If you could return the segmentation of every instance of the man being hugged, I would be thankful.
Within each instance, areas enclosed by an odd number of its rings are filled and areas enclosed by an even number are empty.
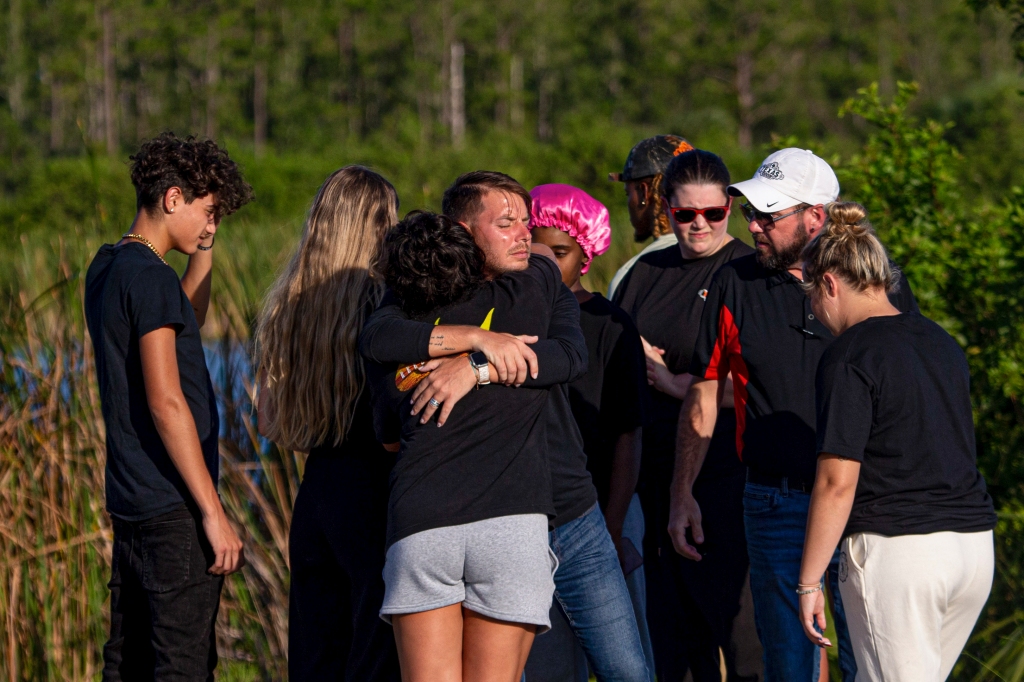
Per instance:
[[[103,244],[90,266],[86,282],[85,316],[94,347],[106,432],[106,497],[114,528],[111,592],[111,632],[104,649],[104,680],[165,679],[210,680],[217,661],[214,626],[224,577],[244,564],[242,544],[227,519],[217,493],[219,419],[199,332],[209,305],[214,235],[220,220],[252,199],[251,187],[245,183],[236,164],[212,142],[163,134],[144,143],[132,159],[131,177],[137,193],[137,214],[131,228],[116,245]],[[163,258],[172,249],[189,255],[187,270],[181,280]]]

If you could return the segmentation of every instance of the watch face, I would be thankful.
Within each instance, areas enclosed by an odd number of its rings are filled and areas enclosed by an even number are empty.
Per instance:
[[[486,355],[482,352],[478,351],[472,353],[469,357],[471,362],[473,366],[477,368],[488,365],[488,361]]]

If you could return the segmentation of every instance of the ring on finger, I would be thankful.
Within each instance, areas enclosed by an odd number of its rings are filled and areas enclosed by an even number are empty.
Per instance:
[[[438,401],[434,398],[432,398],[428,401],[431,406],[435,408],[439,408],[441,406],[441,402]]]

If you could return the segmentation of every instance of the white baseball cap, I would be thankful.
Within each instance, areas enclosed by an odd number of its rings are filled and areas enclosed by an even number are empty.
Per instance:
[[[840,191],[838,179],[829,164],[809,150],[794,148],[786,148],[772,154],[764,160],[752,178],[729,186],[728,191],[731,196],[744,196],[756,209],[768,213],[773,213],[805,203],[810,205],[827,204],[836,200]]]

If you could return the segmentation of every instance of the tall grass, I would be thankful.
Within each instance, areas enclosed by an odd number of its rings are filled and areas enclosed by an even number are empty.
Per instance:
[[[35,267],[54,258],[28,258],[23,283],[56,282],[31,295],[26,287],[5,298],[0,314],[0,653],[0,678],[7,680],[95,680],[100,669],[109,616],[108,589],[112,534],[104,503],[105,436],[90,340],[85,328],[83,310],[84,270],[72,267],[59,239],[55,269]],[[288,566],[288,527],[304,461],[297,454],[283,452],[258,438],[251,416],[252,384],[247,352],[248,334],[258,298],[244,284],[239,269],[252,264],[243,259],[221,263],[223,275],[211,308],[212,335],[206,346],[222,415],[220,491],[228,512],[245,541],[248,565],[226,581],[217,630],[222,669],[228,679],[286,679]]]
[[[108,590],[111,531],[103,503],[104,435],[92,351],[82,312],[85,267],[101,241],[114,239],[124,228],[130,209],[113,201],[128,190],[103,192],[104,182],[94,181],[95,212],[83,210],[74,230],[51,231],[47,200],[0,205],[0,221],[9,217],[7,247],[0,252],[0,680],[95,680],[108,625]],[[260,299],[298,237],[302,208],[321,179],[305,162],[286,167],[301,175],[301,182],[256,182],[259,196],[277,198],[283,209],[229,218],[217,235],[212,306],[203,333],[221,414],[221,496],[245,543],[249,565],[226,582],[218,626],[221,680],[285,680],[287,655],[288,527],[304,463],[303,457],[276,448],[257,437],[252,416],[252,372],[248,356],[250,333]],[[1015,500],[1024,499],[1019,477],[1004,474],[1001,521],[997,534],[997,578],[993,594],[953,680],[1024,679],[1024,516]],[[617,266],[634,253],[619,187],[607,188],[593,180],[589,187],[612,208],[614,235],[611,251],[596,259],[583,284],[603,292]],[[994,272],[1020,273],[1019,267],[995,266],[1021,250],[1002,245],[969,282],[972,290],[992,292]],[[1006,363],[1014,361],[1012,332],[1000,331],[1001,344],[978,341],[977,347]],[[403,208],[436,203],[438,182],[402,194],[413,198]],[[1019,309],[998,301],[988,306],[1006,312],[1007,329],[1019,328]],[[1014,365],[991,381],[1005,389],[1020,378]],[[1018,472],[1019,457],[1006,454],[1004,470]],[[1024,212],[1006,224],[1011,236],[1024,222]],[[548,170],[537,179],[572,179],[566,173]],[[181,272],[185,260],[172,253],[168,259]],[[1015,279],[1006,277],[1005,291],[1019,291]],[[980,312],[974,327],[993,327]],[[1008,413],[1004,422],[1013,429],[1020,419]],[[587,167],[615,167],[609,159]],[[743,227],[734,223],[733,234],[743,235]],[[408,176],[399,185],[416,188]],[[445,158],[445,174],[456,161]],[[51,217],[72,216],[62,209]],[[330,161],[323,173],[341,164]]]

